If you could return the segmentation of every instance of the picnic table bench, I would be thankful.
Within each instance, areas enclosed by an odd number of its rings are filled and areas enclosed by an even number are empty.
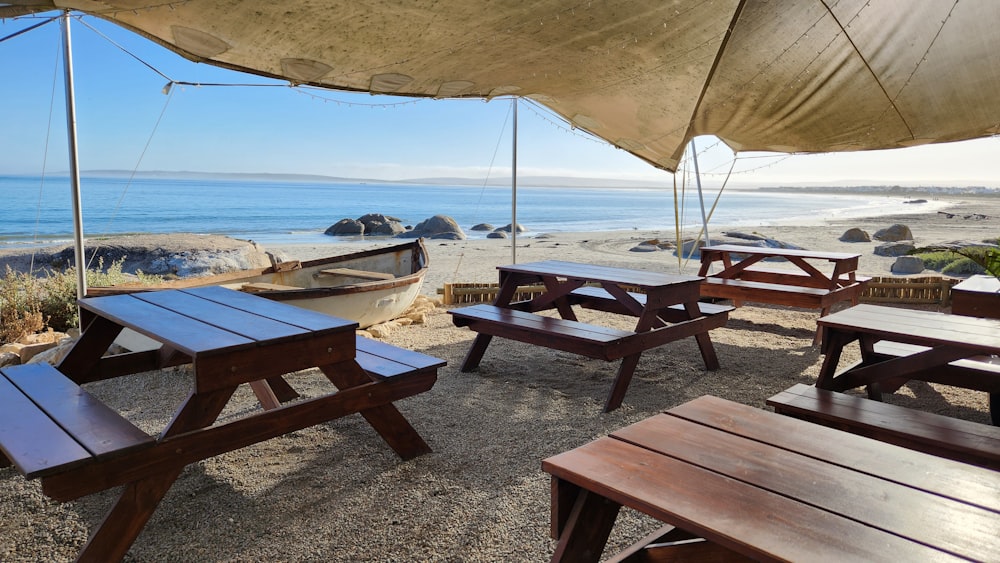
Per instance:
[[[582,562],[599,561],[621,507],[629,507],[664,522],[664,526],[610,560],[615,561],[897,561],[995,560],[1000,550],[1000,481],[994,471],[926,454],[710,396],[703,396],[542,462],[542,469],[551,475],[551,534],[558,542],[551,561]]]
[[[707,370],[718,370],[719,364],[708,331],[725,325],[731,307],[698,303],[700,278],[561,261],[549,260],[538,262],[497,267],[500,274],[500,287],[493,305],[477,305],[450,310],[455,326],[466,326],[478,333],[460,369],[467,373],[478,366],[494,335],[606,361],[623,360],[604,408],[606,413],[620,406],[643,351],[694,335]],[[632,331],[598,326],[578,321],[572,305],[579,305],[638,317],[635,327]],[[528,301],[513,302],[518,286],[543,283],[547,291]],[[559,312],[559,318],[536,313],[553,309]]]
[[[861,293],[871,278],[857,275],[859,254],[808,251],[804,250],[730,245],[703,246],[700,250],[701,264],[698,276],[706,276],[701,289],[701,296],[732,300],[737,307],[746,302],[757,302],[821,310],[821,316],[829,313],[834,305],[846,301],[857,304]],[[763,269],[755,265],[763,260],[785,259],[799,269]],[[826,274],[809,261],[833,263],[832,271]],[[723,270],[713,274],[709,274],[714,262],[722,262]],[[813,342],[819,343],[818,331]]]
[[[360,413],[399,456],[407,460],[431,449],[392,403],[432,388],[443,360],[355,336],[357,323],[218,287],[86,298],[80,301],[84,332],[57,368],[44,364],[0,368],[0,466],[13,465],[27,478],[40,478],[43,492],[57,501],[67,501],[121,485],[125,489],[79,555],[80,562],[121,560],[167,491],[188,464],[353,413]],[[84,390],[81,384],[186,363],[193,364],[193,388],[163,432],[150,436]],[[298,396],[284,375],[317,366],[332,384],[329,394],[293,401]],[[215,422],[240,384],[250,384],[264,409],[221,423]],[[104,352],[126,327],[162,343],[160,349],[103,357]]]

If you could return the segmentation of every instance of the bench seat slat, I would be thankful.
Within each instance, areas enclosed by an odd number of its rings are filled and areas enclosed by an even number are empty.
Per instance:
[[[110,454],[152,444],[155,440],[103,403],[96,399],[49,364],[30,364],[4,370],[6,377],[37,405],[44,413],[95,458],[101,458]]]
[[[701,297],[709,297],[776,304],[786,306],[823,309],[841,301],[854,300],[868,284],[863,280],[835,289],[821,288],[779,283],[772,283],[739,279],[725,279],[714,277],[706,277],[701,286]]]
[[[547,317],[531,313],[525,312],[488,305],[475,305],[451,311],[455,317],[475,321],[497,322],[516,326],[522,329],[540,333],[567,336],[595,342],[605,343],[632,336],[631,332],[553,317]]]
[[[723,291],[716,288],[730,288],[741,291],[751,291],[763,293],[799,294],[807,296],[823,297],[829,294],[831,290],[810,287],[796,286],[753,281],[734,279],[725,279],[710,277],[706,277],[703,284],[709,286],[702,291]]]
[[[779,413],[821,424],[908,448],[996,470],[1000,469],[1000,428],[880,402],[800,384],[798,384],[766,400]]]
[[[829,288],[829,282],[822,282],[811,277],[809,273],[798,270],[759,267],[755,265],[746,268],[740,274],[739,279],[746,281],[772,283],[786,285],[806,286],[820,288]],[[837,280],[839,284],[845,284],[860,283],[867,284],[871,281],[871,277],[856,274],[853,282],[845,276]]]
[[[351,277],[363,279],[380,281],[391,280],[395,278],[394,274],[386,272],[379,272],[346,268],[331,268],[318,271],[321,275]]]
[[[410,350],[397,347],[361,336],[356,336],[356,358],[360,366],[370,374],[383,378],[441,368],[447,364],[444,360]]]
[[[90,460],[92,455],[87,451],[42,411],[5,376],[9,370],[5,368],[0,379],[0,448],[8,460],[26,477],[30,479],[72,467]]]
[[[543,346],[606,361],[619,359],[632,352],[626,351],[622,345],[637,338],[635,333],[585,323],[488,305],[475,305],[450,311],[455,326],[468,326],[476,332]]]

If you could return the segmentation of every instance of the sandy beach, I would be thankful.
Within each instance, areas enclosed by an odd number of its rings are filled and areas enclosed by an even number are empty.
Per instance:
[[[548,560],[555,546],[549,535],[550,481],[540,461],[695,397],[710,394],[764,409],[766,398],[796,383],[814,384],[823,356],[812,341],[817,311],[747,305],[732,313],[728,325],[711,332],[722,368],[706,372],[693,339],[684,339],[644,353],[622,408],[610,413],[601,413],[617,365],[496,338],[475,373],[457,370],[475,334],[453,326],[445,309],[439,307],[424,323],[398,328],[384,341],[447,360],[434,389],[396,404],[435,451],[410,461],[400,461],[359,415],[348,417],[190,465],[175,484],[129,552],[129,561],[380,561],[491,562]],[[899,215],[825,222],[807,226],[768,226],[732,229],[760,234],[811,249],[861,253],[860,274],[886,276],[894,259],[872,254],[877,243],[845,243],[837,240],[847,228],[858,227],[871,233],[899,222],[911,227],[917,246],[955,241],[978,241],[1000,235],[1000,197],[958,196],[943,213],[922,213],[919,206],[901,206]],[[71,561],[115,497],[110,491],[68,503],[56,503],[43,495],[37,482],[26,482],[13,468],[0,469],[0,561]],[[622,232],[561,233],[518,241],[517,262],[556,259],[693,274],[698,264],[679,265],[671,252],[630,252],[642,240],[672,240],[673,233],[632,231]],[[148,432],[160,431],[191,384],[187,370],[178,368],[86,385],[89,390]],[[431,296],[446,282],[495,282],[496,266],[513,261],[509,240],[490,239],[465,241],[427,241],[432,265],[422,292]],[[887,398],[888,402],[988,424],[986,394],[915,382]],[[620,516],[607,552],[624,547],[658,526],[649,517],[627,510]],[[361,248],[356,244],[272,248],[290,258],[305,259]],[[585,310],[580,320],[628,330],[635,319]],[[316,394],[325,381],[316,370],[297,374],[292,384],[304,395]],[[241,390],[222,418],[258,407],[251,392]],[[719,225],[710,234],[731,230]]]

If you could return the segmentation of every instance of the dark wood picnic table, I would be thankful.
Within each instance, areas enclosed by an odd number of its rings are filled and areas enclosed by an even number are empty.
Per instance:
[[[720,365],[708,331],[725,325],[731,307],[699,303],[700,277],[551,260],[497,267],[501,284],[493,305],[475,305],[450,311],[457,326],[467,326],[478,333],[462,365],[462,372],[476,369],[494,335],[608,361],[623,360],[605,406],[605,412],[620,406],[643,351],[692,335],[697,342],[707,370],[716,370]],[[578,322],[573,305],[613,312],[638,317],[634,329],[627,331]],[[526,301],[514,301],[520,286],[542,284],[546,291]],[[551,309],[557,310],[561,318],[536,314]]]
[[[835,304],[848,301],[855,305],[870,278],[856,275],[860,254],[735,245],[714,245],[700,248],[701,267],[697,275],[706,277],[702,287],[702,296],[734,300],[735,306],[741,306],[744,301],[765,303],[815,309],[819,309],[821,315],[827,315]],[[758,264],[767,260],[780,260],[790,262],[795,268],[760,268]],[[709,272],[717,261],[722,264],[722,270],[714,273]],[[820,337],[818,332],[813,342],[818,343]]]
[[[866,387],[871,398],[880,399],[882,393],[894,391],[910,380],[933,382],[996,394],[1000,392],[1000,363],[996,357],[1000,352],[1000,320],[901,308],[862,304],[821,318],[818,322],[823,335],[822,351],[825,355],[816,384],[819,388],[837,391]],[[844,347],[857,341],[863,358],[859,363],[840,369],[840,361]],[[1000,413],[993,412],[992,416],[996,421]]]
[[[405,460],[431,450],[392,402],[431,389],[442,360],[355,337],[357,323],[219,287],[209,287],[89,298],[80,301],[84,332],[56,370],[36,365],[3,368],[0,380],[5,409],[0,415],[0,462],[14,463],[28,478],[41,478],[43,492],[57,501],[71,500],[113,487],[124,486],[121,495],[79,556],[81,561],[121,560],[167,491],[188,464],[353,413],[361,413],[378,434]],[[193,380],[191,390],[160,435],[150,437],[82,389],[80,384],[187,363],[192,364]],[[300,401],[285,375],[317,366],[331,382],[329,393]],[[216,421],[238,386],[250,383],[264,407],[220,424]],[[159,349],[105,357],[104,353],[126,327],[163,344]]]
[[[1000,550],[1000,482],[996,472],[892,445],[710,396],[703,396],[575,449],[544,460],[541,468],[552,475],[551,534],[558,542],[552,561],[598,562],[621,507],[629,507],[667,524],[617,556],[614,561],[923,561],[996,561]]]

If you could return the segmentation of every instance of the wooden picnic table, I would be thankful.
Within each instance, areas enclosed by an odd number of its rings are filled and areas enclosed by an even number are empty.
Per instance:
[[[461,367],[464,373],[478,366],[493,336],[508,338],[607,361],[623,360],[605,406],[605,412],[619,408],[643,351],[686,337],[695,336],[707,370],[718,370],[719,364],[708,330],[724,326],[732,307],[698,303],[701,277],[679,275],[552,260],[498,267],[500,287],[493,305],[475,305],[450,311],[457,326],[467,326],[478,333]],[[638,317],[634,330],[626,331],[579,322],[573,310],[573,304]],[[513,302],[520,286],[543,284],[546,291],[527,301]],[[557,309],[560,318],[536,314],[549,309]]]
[[[622,505],[662,521],[666,525],[620,554],[613,561],[929,561],[960,560],[995,561],[1000,553],[1000,484],[996,472],[892,445],[710,396],[703,396],[575,449],[544,460],[541,468],[552,475],[551,535],[559,541],[551,561],[598,562]]]
[[[860,295],[871,278],[856,275],[860,254],[732,245],[703,246],[700,250],[701,267],[697,275],[706,277],[701,289],[702,296],[734,300],[735,306],[741,306],[744,301],[759,302],[805,308],[820,309],[821,316],[829,313],[833,305],[845,301],[857,304]],[[787,260],[797,269],[763,269],[755,266],[764,260]],[[833,264],[826,273],[812,262]],[[713,274],[710,270],[715,262],[721,262],[723,269]],[[818,332],[813,342],[820,341]]]
[[[818,388],[839,391],[867,386],[869,397],[880,400],[882,392],[893,392],[910,380],[933,382],[992,393],[1000,393],[1000,364],[994,356],[1000,355],[1000,320],[918,310],[863,304],[820,318],[818,322],[823,335],[822,351],[825,355],[816,384]],[[843,348],[856,340],[859,345],[862,357],[859,363],[838,371]],[[996,421],[1000,413],[993,411],[992,416]]]
[[[9,387],[7,412],[0,412],[0,462],[12,462],[29,478],[39,477],[46,495],[64,502],[123,484],[123,492],[80,554],[80,561],[121,560],[185,465],[357,412],[405,460],[431,450],[392,402],[432,388],[441,360],[378,343],[360,343],[355,334],[357,323],[219,287],[209,287],[88,298],[80,301],[84,333],[56,369],[30,365],[3,369],[0,385]],[[79,384],[186,363],[193,364],[193,386],[169,423],[157,437],[147,435],[81,389]],[[283,375],[317,366],[332,383],[329,394],[295,401],[297,394]],[[264,408],[220,424],[216,420],[239,385],[250,383]],[[104,353],[125,327],[163,344],[159,349],[105,357]],[[19,424],[20,416],[32,421]],[[394,349],[401,358],[393,360]]]
[[[952,287],[951,294],[951,309],[953,314],[1000,319],[1000,279],[990,275],[975,275]],[[992,422],[995,426],[1000,426],[1000,390],[989,393],[989,397]],[[996,363],[1000,364],[1000,359]]]

